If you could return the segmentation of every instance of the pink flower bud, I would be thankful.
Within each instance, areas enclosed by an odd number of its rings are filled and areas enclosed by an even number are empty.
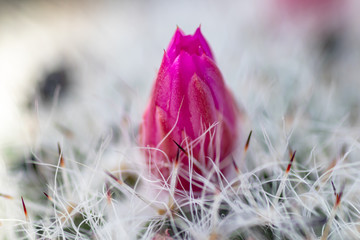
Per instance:
[[[175,165],[178,164],[176,189],[188,191],[191,187],[195,193],[201,191],[204,181],[201,177],[213,182],[219,181],[214,170],[215,165],[224,175],[233,167],[230,155],[238,144],[239,128],[239,120],[240,112],[232,95],[225,85],[222,75],[216,64],[210,48],[202,34],[199,27],[193,35],[185,35],[178,27],[164,55],[152,92],[150,100],[143,116],[143,120],[140,130],[140,145],[152,148],[146,151],[149,166],[153,175],[160,179],[164,179],[169,182]],[[178,157],[178,143],[182,149]],[[213,176],[208,176],[212,172]]]

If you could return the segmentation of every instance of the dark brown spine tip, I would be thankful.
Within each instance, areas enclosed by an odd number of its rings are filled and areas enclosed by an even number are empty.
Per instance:
[[[52,201],[53,200],[52,197],[51,197],[45,192],[42,193],[48,198],[48,200]]]
[[[179,162],[180,150],[178,147],[176,158],[175,161],[175,167],[177,167]]]
[[[26,219],[27,221],[28,219],[28,214],[27,209],[22,196],[21,197],[23,209]]]
[[[345,184],[343,184],[341,188],[341,189],[340,193],[336,195],[336,201],[335,205],[336,207],[339,206],[340,203],[342,198],[343,193],[345,186]]]
[[[121,185],[124,183],[119,179],[113,175],[113,174],[106,170],[105,169],[105,173],[118,183]]]
[[[58,149],[58,154],[61,155],[62,151],[61,147],[59,142],[57,143]]]
[[[251,130],[248,136],[245,146],[244,150],[246,151],[244,152],[247,152],[250,142],[252,134],[252,130]]]
[[[343,193],[341,191],[340,193],[336,195],[336,201],[335,205],[336,207],[339,206],[340,202],[341,202],[341,198]]]
[[[287,174],[289,172],[292,166],[292,164],[294,160],[296,152],[295,150],[294,153],[293,153],[289,163],[287,167],[286,172]]]
[[[240,171],[236,163],[234,158],[232,158],[232,163],[234,167],[236,172],[239,173]]]
[[[177,143],[174,139],[173,141],[181,151],[187,155],[189,154]]]
[[[335,186],[332,180],[331,182],[334,194],[334,196],[337,196],[337,194]]]

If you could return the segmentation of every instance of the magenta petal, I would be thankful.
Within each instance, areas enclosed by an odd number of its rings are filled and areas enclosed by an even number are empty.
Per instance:
[[[210,58],[215,61],[213,55],[209,46],[206,40],[203,36],[201,32],[201,31],[200,27],[198,27],[194,35],[194,39],[195,38],[199,41],[200,45],[204,52],[204,54]]]
[[[216,111],[214,101],[210,89],[207,84],[200,79],[196,74],[194,74],[189,84],[188,91],[189,108],[190,116],[190,121],[188,121],[188,128],[192,128],[196,136],[198,136],[204,132],[208,127],[216,121]]]
[[[178,27],[176,30],[174,35],[170,42],[170,43],[166,51],[168,56],[172,63],[174,60],[177,56],[179,51],[179,47],[181,44],[184,37],[184,34],[182,30]]]
[[[176,116],[180,108],[182,101],[187,102],[186,95],[186,90],[192,75],[196,72],[196,67],[193,62],[192,58],[187,52],[181,51],[169,69],[169,75],[172,80],[171,85],[171,94],[169,111],[172,113],[172,116]]]

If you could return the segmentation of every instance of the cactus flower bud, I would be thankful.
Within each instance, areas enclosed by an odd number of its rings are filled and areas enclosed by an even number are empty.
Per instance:
[[[151,95],[150,100],[143,116],[143,120],[140,129],[140,144],[145,147],[150,147],[147,153],[148,165],[153,175],[170,182],[170,177],[176,164],[179,168],[176,184],[177,189],[187,191],[191,188],[194,193],[201,192],[204,178],[212,182],[219,181],[214,170],[215,165],[226,176],[226,172],[233,167],[231,158],[229,156],[237,145],[239,133],[239,122],[240,112],[232,95],[225,85],[222,75],[216,64],[211,50],[198,27],[194,35],[185,35],[178,27],[164,55]],[[208,176],[211,172],[215,176]]]

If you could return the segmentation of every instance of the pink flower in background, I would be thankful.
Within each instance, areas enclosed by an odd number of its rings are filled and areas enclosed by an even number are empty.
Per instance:
[[[273,6],[276,11],[274,12],[282,17],[282,21],[286,22],[290,22],[294,23],[296,27],[300,24],[301,25],[306,25],[312,31],[326,31],[335,27],[339,27],[339,25],[343,19],[345,12],[345,10],[348,4],[348,0],[275,0]]]
[[[141,146],[156,148],[162,151],[147,150],[148,163],[152,173],[158,178],[162,175],[168,181],[177,158],[178,148],[177,143],[188,153],[180,152],[178,180],[175,188],[188,191],[191,185],[194,192],[201,191],[203,184],[198,180],[200,176],[207,178],[217,160],[220,169],[226,176],[226,172],[232,164],[229,156],[237,145],[239,133],[239,120],[240,112],[232,95],[225,85],[222,75],[216,64],[211,50],[198,27],[194,35],[185,35],[178,27],[164,55],[152,92],[148,105],[143,116],[143,120],[140,130],[140,142]],[[189,176],[193,178],[190,185]]]
[[[326,11],[334,10],[334,8],[344,0],[278,0],[279,6],[279,7],[283,7],[287,9],[290,13],[306,14],[315,11],[319,13],[327,14],[328,12]]]

